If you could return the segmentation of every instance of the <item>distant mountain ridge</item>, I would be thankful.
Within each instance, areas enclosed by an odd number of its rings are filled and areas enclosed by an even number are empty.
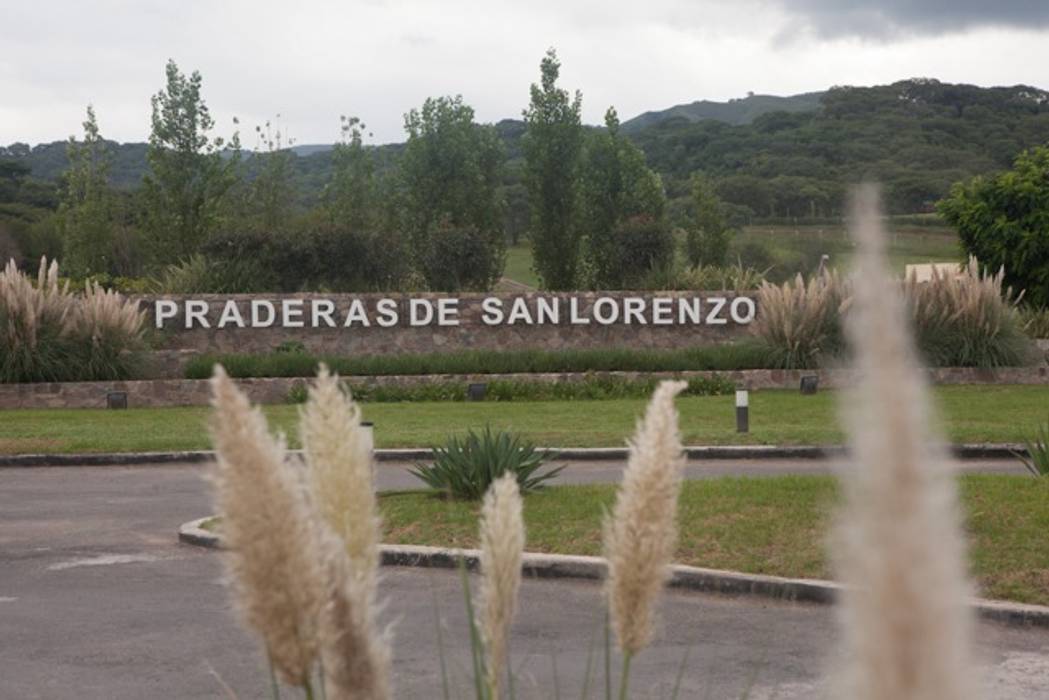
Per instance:
[[[645,112],[638,116],[624,122],[621,127],[625,133],[634,133],[645,128],[671,119],[680,118],[692,123],[708,119],[735,125],[749,124],[762,115],[773,112],[785,112],[792,113],[813,111],[819,109],[825,90],[788,96],[761,95],[751,94],[744,98],[733,99],[726,102],[703,100],[678,105],[662,110]]]

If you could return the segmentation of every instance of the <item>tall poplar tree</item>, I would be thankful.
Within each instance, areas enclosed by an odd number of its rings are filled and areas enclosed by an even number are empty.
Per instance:
[[[531,232],[535,269],[547,289],[561,290],[573,288],[578,280],[581,232],[578,225],[579,191],[579,173],[584,134],[581,122],[581,93],[577,91],[573,97],[565,90],[557,87],[560,65],[555,51],[551,48],[541,62],[541,82],[531,86],[531,102],[524,114],[527,129],[522,144],[526,162],[525,177],[531,210]]]
[[[166,88],[152,97],[152,127],[147,155],[150,171],[145,177],[143,192],[145,208],[144,221],[157,262],[173,262],[191,256],[220,224],[225,197],[236,182],[239,140],[236,134],[228,144],[222,137],[211,138],[214,121],[201,95],[202,76],[195,70],[188,78],[180,72],[174,61],[169,60],[166,66]],[[233,149],[232,158],[224,155],[225,149]]]
[[[84,136],[81,142],[70,136],[66,150],[70,165],[64,176],[65,185],[59,209],[59,224],[62,232],[63,266],[67,272],[79,276],[113,271],[114,262],[113,257],[115,234],[115,199],[107,181],[112,162],[112,156],[100,133],[94,109],[88,104],[86,119],[83,123]]]

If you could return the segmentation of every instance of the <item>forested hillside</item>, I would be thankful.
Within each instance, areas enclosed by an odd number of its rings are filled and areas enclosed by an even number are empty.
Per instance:
[[[663,176],[671,201],[686,196],[690,174],[701,170],[714,179],[721,199],[734,206],[737,219],[838,217],[847,184],[867,177],[885,184],[887,206],[892,213],[927,213],[955,182],[977,174],[1004,169],[1022,149],[1049,141],[1049,92],[1028,86],[984,88],[917,78],[877,87],[835,87],[826,92],[783,98],[753,96],[729,103],[699,102],[644,114],[623,124],[622,131],[642,149],[650,166]],[[295,147],[294,170],[300,205],[314,204],[331,174],[332,151],[322,146]],[[56,180],[68,165],[65,141],[31,147],[21,143],[0,149],[0,157],[15,158],[30,168],[33,179]],[[119,188],[136,188],[146,170],[146,143],[111,144],[114,161],[109,178]],[[508,188],[517,185],[523,121],[508,119],[495,125],[510,164],[503,178]],[[380,170],[398,157],[402,144],[375,146]],[[763,111],[779,103],[791,111]],[[254,171],[248,152],[246,168],[249,179]],[[513,209],[515,193],[507,194]]]

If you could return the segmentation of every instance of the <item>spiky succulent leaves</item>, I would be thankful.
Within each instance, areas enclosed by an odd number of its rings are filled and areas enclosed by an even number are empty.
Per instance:
[[[538,473],[552,455],[540,452],[530,442],[522,441],[519,436],[503,431],[493,431],[489,425],[479,433],[469,430],[465,437],[450,436],[445,445],[434,447],[434,462],[429,465],[417,464],[410,472],[428,485],[454,498],[469,499],[481,499],[496,478],[507,472],[515,474],[521,493],[528,493],[541,488],[564,468],[559,467]]]
[[[847,587],[841,611],[848,654],[842,696],[864,700],[964,700],[975,696],[974,663],[971,651],[971,625],[963,541],[950,462],[938,436],[930,429],[928,392],[915,356],[900,295],[887,270],[876,190],[865,186],[855,196],[853,229],[859,248],[854,284],[855,300],[847,323],[860,381],[843,406],[854,460],[843,476],[845,506],[838,523],[834,549],[837,572]]]
[[[604,553],[608,563],[606,590],[611,621],[619,647],[624,654],[632,656],[648,644],[652,633],[655,603],[665,581],[677,541],[676,512],[685,458],[681,443],[674,397],[687,386],[685,382],[661,382],[656,390],[631,442],[629,458],[613,509],[604,521]]]
[[[521,564],[525,541],[525,531],[522,513],[522,501],[517,481],[513,473],[505,473],[494,481],[485,496],[481,511],[480,534],[481,554],[480,629],[486,652],[485,674],[489,697],[498,698],[507,665],[507,641],[516,606],[521,577]]]
[[[230,551],[225,560],[231,575],[235,600],[247,625],[261,636],[273,668],[284,682],[306,687],[317,656],[316,625],[323,589],[323,580],[316,552],[312,521],[301,479],[286,459],[284,442],[269,435],[264,417],[236,387],[220,366],[216,366],[212,381],[213,407],[211,433],[217,456],[215,479],[217,509],[223,519],[223,537]]]

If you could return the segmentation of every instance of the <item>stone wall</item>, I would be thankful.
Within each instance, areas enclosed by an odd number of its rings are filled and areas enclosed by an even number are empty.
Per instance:
[[[103,382],[19,384],[0,384],[0,409],[57,408],[105,408],[107,393],[113,391],[126,392],[130,408],[207,405],[209,401],[209,380],[172,379]],[[436,382],[461,382],[464,386],[468,383],[501,380],[544,382],[578,381],[586,377],[611,376],[629,379],[722,377],[751,390],[774,389],[798,389],[801,376],[818,375],[820,389],[845,387],[854,381],[855,375],[852,370],[747,370],[728,372],[711,372],[651,373],[623,372],[552,374],[390,376],[380,377],[357,377],[352,381],[364,385],[418,385]],[[936,384],[998,384],[1049,385],[1049,366],[995,369],[945,368],[928,370],[929,381]],[[254,402],[268,404],[285,402],[293,388],[306,386],[305,378],[260,378],[236,380]]]
[[[724,297],[731,301],[737,296],[730,292],[611,292],[547,293],[536,292],[520,294],[315,294],[269,295],[173,295],[136,297],[154,325],[153,313],[157,299],[175,301],[179,310],[158,333],[158,349],[170,351],[261,353],[271,351],[286,342],[296,341],[315,353],[361,355],[487,349],[494,350],[592,348],[677,348],[726,342],[748,334],[748,326],[730,321],[720,324],[677,324],[665,324],[629,322],[574,324],[564,322],[571,297],[577,298],[579,316],[591,317],[595,300],[604,297],[616,300],[639,299],[650,305],[654,299],[671,299]],[[398,310],[398,322],[386,328],[372,321],[369,326],[308,327],[296,328],[239,328],[232,325],[217,329],[225,305],[232,299],[246,316],[253,300],[274,302],[278,307],[284,300],[300,300],[308,306],[318,300],[331,300],[337,308],[335,318],[340,322],[356,299],[371,310],[382,299]],[[507,313],[520,298],[531,308],[541,301],[562,303],[562,323],[502,323],[488,326],[482,320],[484,300],[496,298]],[[410,326],[410,302],[418,299],[437,304],[441,300],[458,299],[457,325]],[[206,317],[211,328],[186,328],[184,306],[187,299],[210,304]],[[728,305],[719,316],[729,318]]]

